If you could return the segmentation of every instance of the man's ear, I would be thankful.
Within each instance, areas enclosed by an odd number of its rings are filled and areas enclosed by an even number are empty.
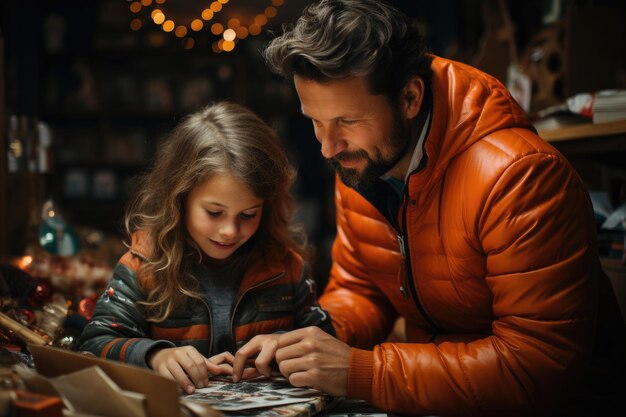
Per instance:
[[[412,76],[402,89],[400,97],[400,108],[406,119],[413,119],[418,115],[422,105],[425,91],[423,78],[418,76]]]

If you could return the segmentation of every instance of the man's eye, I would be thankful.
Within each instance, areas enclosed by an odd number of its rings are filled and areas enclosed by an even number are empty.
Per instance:
[[[356,121],[354,120],[342,119],[341,122],[341,124],[348,125],[352,125],[356,123]]]
[[[256,211],[255,213],[247,214],[249,213],[241,213],[240,215],[242,218],[247,220],[255,218],[257,215]]]

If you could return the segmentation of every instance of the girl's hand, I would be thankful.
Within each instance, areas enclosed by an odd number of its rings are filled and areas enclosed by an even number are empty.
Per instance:
[[[224,352],[207,359],[207,366],[210,372],[214,375],[232,375],[232,366],[234,362],[234,356],[229,352]],[[249,379],[254,378],[261,375],[260,374],[255,367],[249,367],[244,369],[241,379]]]
[[[196,388],[202,388],[207,386],[210,374],[222,371],[220,367],[211,362],[201,354],[193,346],[185,346],[181,347],[157,349],[150,351],[147,358],[147,362],[150,367],[159,374],[168,378],[175,380],[178,384],[186,393],[190,394],[194,392]]]

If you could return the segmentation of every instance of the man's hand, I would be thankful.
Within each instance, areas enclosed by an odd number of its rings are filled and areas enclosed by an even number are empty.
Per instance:
[[[192,346],[185,346],[181,347],[157,349],[150,352],[147,358],[147,362],[150,367],[159,374],[168,378],[175,380],[183,390],[189,394],[193,393],[196,387],[201,388],[207,387],[210,374],[221,374],[223,371],[220,365],[206,358],[201,354]]]
[[[261,335],[254,337],[236,353],[233,365],[233,380],[237,381],[241,378],[245,365],[249,359],[255,357],[255,367],[262,374],[268,377],[271,373],[271,362],[275,359],[281,372],[294,387],[311,387],[325,392],[334,396],[345,396],[346,390],[350,350],[349,346],[316,327],[313,326],[281,334]]]

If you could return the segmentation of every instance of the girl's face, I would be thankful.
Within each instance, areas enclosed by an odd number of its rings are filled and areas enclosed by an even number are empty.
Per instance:
[[[191,237],[208,257],[218,260],[222,260],[227,258],[252,237],[259,227],[264,200],[254,195],[248,187],[229,174],[218,174],[199,184],[190,192],[186,199],[185,212],[185,225]]]

